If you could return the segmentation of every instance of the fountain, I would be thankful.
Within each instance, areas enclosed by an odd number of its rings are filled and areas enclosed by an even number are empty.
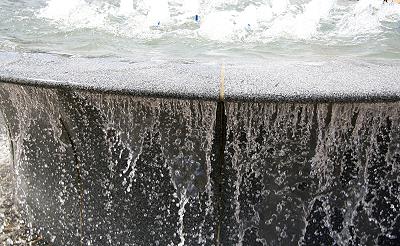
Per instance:
[[[37,242],[57,245],[397,245],[400,241],[400,74],[398,31],[394,25],[400,17],[397,6],[370,0],[351,2],[311,0],[275,1],[192,1],[186,4],[179,0],[161,1],[122,0],[119,4],[107,0],[73,1],[50,0],[0,4],[0,20],[9,26],[0,30],[0,116],[4,123],[15,180],[14,199],[24,221]]]
[[[399,94],[398,67],[395,63],[342,61],[307,63],[290,61],[261,66],[230,63],[218,68],[216,64],[166,62],[157,66],[165,67],[156,76],[169,79],[158,88],[152,84],[156,68],[144,63],[134,65],[123,60],[62,57],[58,55],[1,53],[1,107],[11,136],[13,160],[17,177],[17,199],[27,221],[50,243],[66,245],[122,245],[126,244],[187,245],[249,245],[302,243],[307,245],[326,244],[366,244],[372,241],[383,246],[398,241],[400,203],[399,198]],[[344,75],[343,67],[352,67],[353,73]],[[386,81],[385,86],[376,87],[377,81]],[[367,68],[369,77],[362,76]],[[254,90],[254,84],[263,84]]]

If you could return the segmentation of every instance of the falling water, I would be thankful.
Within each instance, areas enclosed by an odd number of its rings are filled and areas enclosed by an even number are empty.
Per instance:
[[[73,245],[122,245],[126,243],[165,245],[210,245],[221,241],[224,245],[311,244],[363,245],[369,243],[387,245],[400,239],[400,181],[399,177],[400,145],[399,103],[257,103],[231,102],[225,103],[227,121],[217,118],[217,102],[159,98],[146,98],[112,94],[0,84],[0,108],[6,122],[0,121],[0,169],[14,167],[15,180],[8,190],[0,190],[0,232],[4,230],[3,204],[13,195],[9,192],[15,188],[16,204],[28,226],[35,229],[28,239],[34,239],[34,233],[43,234],[52,243],[69,242]],[[5,0],[0,3],[0,51],[52,52],[82,56],[132,56],[152,59],[186,57],[191,58],[262,56],[349,56],[399,59],[399,35],[400,5],[383,4],[381,0],[346,1],[342,0],[233,0],[227,1],[189,0],[49,0],[43,1]],[[0,171],[0,182],[11,178]]]
[[[227,245],[253,245],[257,243],[290,245],[299,242],[308,245],[334,244],[341,245],[367,244],[372,242],[376,245],[386,245],[398,241],[400,224],[400,193],[399,186],[400,158],[399,103],[351,103],[339,104],[257,103],[227,103],[227,128],[225,198],[226,207],[224,223],[232,225],[225,233]]]
[[[17,187],[19,204],[28,220],[33,222],[33,226],[40,225],[38,233],[54,233],[49,236],[55,242],[73,242],[78,234],[86,245],[108,244],[119,245],[125,242],[145,242],[163,245],[171,244],[180,245],[195,243],[208,244],[214,240],[214,228],[215,220],[213,182],[210,178],[212,170],[211,159],[215,104],[210,102],[163,99],[148,99],[90,93],[71,93],[62,91],[6,85],[2,85],[1,95],[7,105],[6,115],[11,125],[15,147],[14,153],[18,175]]]
[[[7,224],[6,219],[7,206],[9,201],[8,199],[12,198],[12,188],[11,184],[12,176],[9,174],[11,169],[11,164],[8,145],[7,136],[4,120],[2,115],[0,113],[0,239],[6,240],[2,235],[6,225]]]
[[[400,133],[399,103],[226,103],[226,143],[223,163],[215,162],[216,149],[215,142],[216,102],[139,98],[126,96],[34,88],[3,84],[1,94],[8,106],[5,114],[12,133],[17,176],[17,196],[26,219],[39,227],[39,232],[48,232],[54,241],[73,241],[80,238],[88,245],[146,241],[160,245],[173,244],[179,245],[194,244],[206,245],[219,240],[226,245],[284,244],[318,244],[325,243],[341,245],[374,243],[384,245],[399,239],[400,215],[399,167],[400,149],[399,143]]]
[[[15,206],[15,171],[13,168],[13,160],[11,154],[11,150],[12,148],[10,143],[9,134],[3,116],[1,109],[0,112],[0,242],[6,245],[21,244],[27,242],[28,237],[24,234],[24,220],[21,218],[18,210]]]

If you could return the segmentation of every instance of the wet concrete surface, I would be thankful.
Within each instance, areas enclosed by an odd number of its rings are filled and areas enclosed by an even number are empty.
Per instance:
[[[44,239],[32,232],[26,224],[22,216],[19,212],[14,197],[15,185],[15,174],[13,167],[8,134],[3,119],[0,114],[0,245],[40,245],[45,246],[50,244],[46,243]]]

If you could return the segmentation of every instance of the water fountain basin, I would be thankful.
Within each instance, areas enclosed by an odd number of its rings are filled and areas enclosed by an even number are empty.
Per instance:
[[[208,245],[212,244],[235,245],[289,244],[298,243],[307,245],[364,243],[372,242],[382,245],[398,242],[400,227],[400,186],[398,178],[400,173],[400,104],[400,63],[396,61],[359,61],[348,59],[317,61],[276,60],[240,62],[223,60],[212,62],[177,60],[173,61],[153,60],[149,61],[114,58],[85,58],[46,54],[2,52],[0,56],[0,105],[10,137],[12,156],[17,177],[16,198],[25,217],[47,241],[57,245],[122,245],[127,244],[150,245]]]

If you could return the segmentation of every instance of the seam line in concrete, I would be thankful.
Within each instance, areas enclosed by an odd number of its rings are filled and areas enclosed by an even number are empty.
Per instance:
[[[5,114],[1,109],[0,111],[1,117],[3,118],[6,128],[6,133],[8,136],[9,144],[10,146],[11,158],[13,169],[13,173],[14,181],[15,183],[17,179],[16,172],[16,167],[15,150],[14,141],[12,137],[11,129],[7,119],[6,120]],[[18,204],[17,197],[16,189],[14,187],[13,194],[13,200],[15,204]]]
[[[226,128],[227,130],[226,119],[225,104],[224,100],[225,94],[225,65],[222,61],[220,75],[219,96],[219,100],[217,104],[216,121],[215,135],[217,139],[217,154],[216,156],[217,160],[217,164],[218,176],[216,181],[217,189],[217,219],[218,217],[216,232],[216,240],[215,245],[217,246],[221,245],[221,232],[223,224],[224,216],[224,211],[225,209],[223,199],[223,187],[224,182],[223,178],[224,172],[224,166],[226,138]]]
[[[215,245],[217,246],[221,245],[221,242],[223,237],[222,230],[224,219],[225,204],[224,203],[224,182],[225,156],[226,141],[227,129],[227,120],[225,108],[225,103],[223,100],[223,94],[224,68],[222,65],[221,74],[221,90],[220,99],[217,104],[216,117],[215,134],[214,132],[216,147],[216,163],[215,161],[216,166],[214,167],[217,174],[215,182],[216,187],[217,205],[216,204],[217,212],[216,237]]]
[[[83,214],[83,193],[84,191],[82,181],[81,173],[78,155],[77,154],[76,148],[73,142],[72,137],[65,124],[61,117],[60,118],[60,122],[62,126],[65,130],[73,152],[75,164],[76,174],[77,175],[76,180],[78,185],[79,199],[79,205],[80,229],[80,245],[83,246],[84,244],[84,233],[83,229],[84,225]]]
[[[223,62],[221,66],[220,78],[220,82],[219,99],[220,101],[224,101],[225,87],[225,66]]]

